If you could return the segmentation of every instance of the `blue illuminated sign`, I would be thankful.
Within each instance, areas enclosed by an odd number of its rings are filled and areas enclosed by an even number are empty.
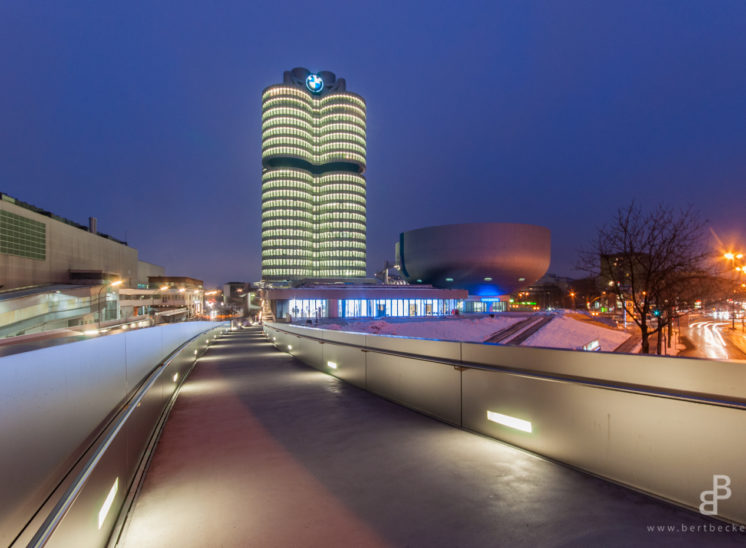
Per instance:
[[[505,291],[502,290],[495,285],[481,284],[472,289],[469,290],[470,294],[473,294],[477,296],[484,297],[497,296],[505,294]],[[484,300],[483,298],[480,300]]]
[[[309,74],[307,77],[305,82],[307,89],[313,93],[319,93],[323,90],[324,84],[323,79],[317,74]]]

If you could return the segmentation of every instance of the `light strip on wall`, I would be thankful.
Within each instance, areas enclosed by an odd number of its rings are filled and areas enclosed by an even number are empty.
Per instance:
[[[338,366],[335,362],[329,361],[328,360],[327,364],[329,368],[333,369],[337,369],[338,367]]]
[[[115,497],[118,491],[118,476],[114,482],[99,512],[98,517],[98,529],[100,530],[104,522],[113,503]]]
[[[490,421],[519,430],[530,433],[532,432],[532,422],[521,419],[498,413],[491,411],[487,411],[487,417]]]

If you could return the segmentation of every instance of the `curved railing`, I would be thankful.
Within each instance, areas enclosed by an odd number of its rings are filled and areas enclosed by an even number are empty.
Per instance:
[[[15,355],[0,359],[0,433],[4,444],[0,468],[1,494],[0,545],[23,546],[105,546],[118,522],[119,513],[156,437],[181,384],[211,340],[228,326],[209,322],[185,322],[103,337]]]
[[[746,490],[738,487],[746,485],[746,438],[746,362],[687,359],[415,339],[335,331],[280,324],[265,324],[264,331],[275,346],[309,365],[386,398],[456,426],[496,438],[597,475],[696,510],[713,489],[714,475],[727,476],[731,485],[730,496],[719,500],[717,518],[746,524]]]

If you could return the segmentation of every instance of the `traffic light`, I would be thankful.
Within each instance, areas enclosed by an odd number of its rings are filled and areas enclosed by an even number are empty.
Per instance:
[[[653,315],[656,317],[660,317],[661,315],[661,311],[658,309],[657,309],[653,311]]]

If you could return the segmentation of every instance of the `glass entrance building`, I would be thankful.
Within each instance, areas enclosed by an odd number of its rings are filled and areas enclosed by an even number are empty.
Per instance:
[[[440,316],[452,314],[455,310],[464,311],[463,302],[468,296],[466,290],[454,289],[441,289],[428,286],[406,286],[326,284],[321,282],[302,287],[273,287],[265,290],[264,298],[270,302],[270,307],[275,318],[301,320],[328,318],[358,318]]]
[[[284,72],[283,84],[271,85],[263,91],[262,102],[262,279],[270,281],[286,280],[358,278],[366,276],[366,182],[363,176],[366,164],[366,104],[359,95],[346,91],[346,82],[330,72],[313,73],[303,67]]]

